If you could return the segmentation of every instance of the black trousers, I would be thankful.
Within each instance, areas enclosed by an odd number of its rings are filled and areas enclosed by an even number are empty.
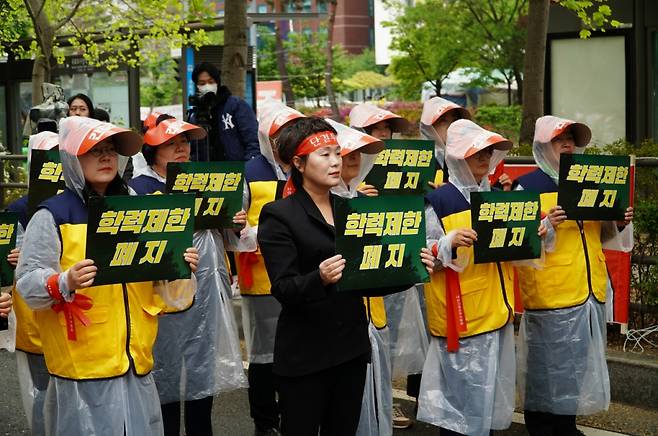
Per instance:
[[[576,426],[576,415],[557,415],[546,412],[541,412],[525,410],[524,415],[526,427],[530,436],[577,436],[579,433]]]
[[[213,436],[211,416],[213,401],[213,397],[211,396],[199,400],[185,401],[184,417],[185,419],[185,436]],[[164,431],[165,436],[180,436],[180,402],[163,404],[161,407],[163,417]]]
[[[319,430],[321,436],[353,436],[356,432],[359,422],[366,372],[367,358],[361,357],[316,373],[297,377],[277,377],[279,397],[279,403],[283,436],[312,436],[317,435]]]
[[[250,363],[248,371],[248,381],[249,383],[248,394],[250,409],[250,414],[258,431],[265,431],[271,428],[279,429],[279,407],[276,397],[275,380],[272,371],[273,363],[261,364]]]

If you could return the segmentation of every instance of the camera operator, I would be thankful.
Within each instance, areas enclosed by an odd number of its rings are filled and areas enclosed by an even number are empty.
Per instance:
[[[210,63],[205,62],[196,66],[192,73],[192,79],[196,86],[197,93],[189,98],[191,107],[188,117],[189,122],[204,127],[209,133],[207,138],[192,144],[192,160],[203,161],[242,160],[248,160],[260,154],[257,130],[258,124],[253,110],[243,99],[233,96],[227,87],[221,85],[219,70]]]

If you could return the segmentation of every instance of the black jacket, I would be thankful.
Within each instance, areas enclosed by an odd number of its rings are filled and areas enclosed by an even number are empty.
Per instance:
[[[357,358],[370,359],[370,350],[365,309],[360,295],[336,292],[336,285],[323,286],[319,272],[319,264],[335,254],[335,232],[333,227],[326,223],[321,213],[306,191],[300,189],[291,196],[268,204],[262,209],[259,220],[258,241],[272,285],[271,292],[282,306],[276,333],[274,353],[274,373],[281,376],[299,376],[320,371]]]

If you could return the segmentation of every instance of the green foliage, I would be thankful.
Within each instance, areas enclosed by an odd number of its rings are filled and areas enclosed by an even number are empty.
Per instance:
[[[257,52],[257,68],[259,80],[263,80],[267,81],[280,79],[277,63],[276,41],[276,37],[269,27],[263,26],[258,26],[258,34],[259,44]]]
[[[488,105],[478,107],[474,115],[474,121],[483,127],[501,134],[516,144],[518,140],[518,134],[521,123],[521,106],[516,105],[510,106],[504,106]]]
[[[605,28],[609,26],[616,28],[620,26],[620,22],[611,18],[612,14],[612,10],[608,4],[608,0],[559,0],[559,4],[575,13],[581,21],[584,27],[580,32],[580,37],[584,39],[591,36],[591,30],[599,30],[605,32]]]
[[[327,39],[327,32],[320,31],[315,33],[289,33],[289,39],[285,43],[288,55],[288,72],[295,96],[305,98],[318,100],[326,95],[326,88],[324,78],[327,59],[326,53]],[[332,83],[336,92],[340,94],[345,88],[343,82],[346,65],[346,58],[344,48],[334,44],[333,48],[334,66],[334,73],[332,79]]]
[[[200,0],[192,0],[184,3],[174,0],[123,0],[119,2],[111,0],[6,0],[8,8],[3,5],[0,26],[0,50],[24,57],[34,55],[43,49],[42,44],[52,44],[54,56],[59,63],[63,62],[65,54],[71,50],[58,47],[55,38],[59,36],[67,36],[73,51],[82,55],[89,64],[112,71],[121,65],[138,66],[145,60],[144,48],[165,44],[169,48],[179,48],[183,45],[199,46],[209,43],[206,31],[187,27],[190,21],[210,22],[215,14],[212,5]],[[40,35],[35,35],[34,26],[28,15],[27,3],[41,9],[53,31],[52,36],[40,28]],[[38,36],[29,48],[12,44],[19,33],[19,37]]]
[[[475,52],[471,43],[472,33],[463,30],[471,28],[471,19],[463,8],[455,3],[442,0],[429,0],[407,7],[397,3],[402,8],[398,17],[392,22],[384,23],[391,28],[392,40],[390,48],[399,54],[392,59],[389,70],[400,83],[399,90],[402,97],[417,100],[424,82],[431,82],[437,91],[441,90],[441,85],[450,72],[461,66],[468,65]]]
[[[357,90],[381,88],[388,88],[396,83],[394,79],[383,75],[373,71],[359,71],[344,82],[347,89],[353,90]]]
[[[178,66],[178,62],[174,59],[161,53],[154,51],[151,56],[147,56],[145,61],[140,68],[141,75],[140,92],[140,105],[152,108],[156,106],[170,105],[180,102],[181,94],[180,82],[175,76],[176,70]]]
[[[375,53],[372,48],[365,48],[361,54],[355,55],[347,55],[345,75],[348,77],[352,77],[357,73],[363,71],[369,71],[378,73],[383,75],[386,69],[385,66],[376,64]]]

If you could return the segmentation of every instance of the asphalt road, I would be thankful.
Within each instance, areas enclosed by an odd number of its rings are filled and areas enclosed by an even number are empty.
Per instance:
[[[22,407],[16,375],[15,355],[0,349],[0,436],[30,435]],[[612,404],[609,412],[582,419],[582,423],[590,426],[608,429],[626,434],[649,435],[658,434],[658,412],[654,410],[636,408]],[[254,430],[249,414],[247,393],[244,389],[220,395],[215,399],[213,414],[215,435],[246,436],[252,435]],[[411,428],[395,431],[394,436],[438,436],[438,428],[422,423],[415,423]],[[496,435],[507,436],[526,435],[527,433],[522,423],[522,415],[515,413],[515,420],[510,429],[496,433]],[[588,427],[582,428],[587,436],[611,436],[617,434]],[[409,417],[412,413],[412,403],[401,397],[395,400],[400,403]]]

